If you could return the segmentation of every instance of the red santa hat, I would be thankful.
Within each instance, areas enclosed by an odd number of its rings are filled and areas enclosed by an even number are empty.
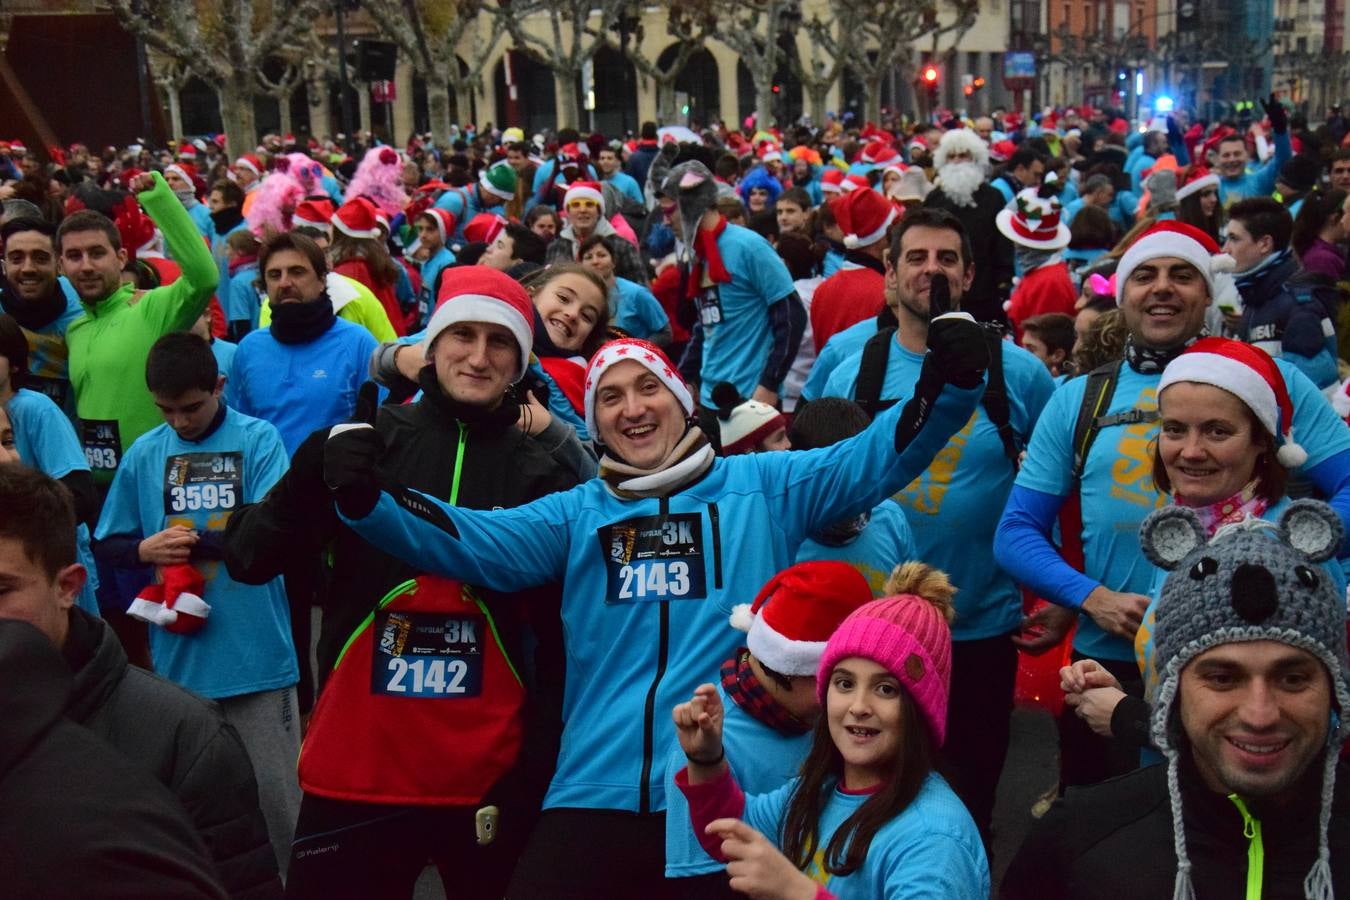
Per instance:
[[[191,161],[195,161],[198,155],[198,149],[191,143],[185,143],[179,148],[177,156],[180,160]]]
[[[1159,222],[1138,236],[1122,256],[1117,267],[1116,301],[1119,306],[1123,301],[1124,290],[1134,268],[1149,260],[1164,257],[1178,258],[1190,263],[1198,270],[1206,282],[1212,299],[1226,293],[1226,286],[1216,277],[1234,271],[1236,263],[1232,257],[1223,253],[1215,241],[1206,233],[1192,226],[1176,221],[1166,220]]]
[[[337,209],[331,220],[333,227],[343,234],[356,239],[378,239],[379,233],[374,208],[371,204],[358,198],[347,202]]]
[[[194,168],[188,163],[172,163],[164,167],[164,175],[175,174],[182,179],[191,185],[194,181],[192,169]]]
[[[27,153],[27,147],[21,140],[17,139],[10,142],[10,149],[13,154],[18,155],[23,155]]]
[[[1281,443],[1276,454],[1278,461],[1287,468],[1298,467],[1308,460],[1306,451],[1293,440],[1293,406],[1283,375],[1270,355],[1251,344],[1226,338],[1206,337],[1195,342],[1164,368],[1156,393],[1160,398],[1166,388],[1180,381],[1210,385],[1231,393],[1244,403],[1272,436]]]
[[[467,242],[491,244],[501,232],[508,223],[506,219],[495,213],[482,212],[477,214],[469,220],[464,229],[464,237]]]
[[[849,193],[861,188],[870,188],[870,182],[865,174],[860,174],[850,173],[845,176],[840,184],[840,188],[843,193]]]
[[[434,342],[447,327],[458,322],[477,322],[501,325],[509,330],[517,342],[520,358],[514,381],[518,381],[525,376],[532,353],[534,308],[528,293],[516,280],[497,270],[487,266],[457,267],[454,277],[443,280],[435,309],[428,322],[423,343],[426,357],[430,361]]]
[[[1210,188],[1218,189],[1219,185],[1219,178],[1217,174],[1211,172],[1202,164],[1197,164],[1190,167],[1183,184],[1177,190],[1175,196],[1178,202],[1187,197]]]
[[[834,208],[837,222],[844,233],[844,244],[847,249],[854,249],[869,246],[885,238],[887,230],[896,219],[898,214],[896,207],[871,187],[860,187],[846,194]]]
[[[891,143],[878,140],[866,144],[862,151],[861,158],[863,162],[882,168],[903,161],[900,154]]]
[[[432,207],[419,214],[418,218],[426,218],[433,222],[439,233],[442,243],[448,243],[456,228],[456,217],[448,210],[437,207]]]
[[[675,366],[661,349],[646,341],[634,338],[625,338],[606,342],[595,354],[587,367],[584,388],[584,409],[586,426],[592,437],[598,434],[595,417],[595,406],[594,402],[596,390],[606,371],[612,366],[625,361],[631,360],[640,364],[658,378],[675,396],[687,416],[692,415],[694,410],[694,399]]]
[[[292,216],[292,227],[310,227],[326,231],[330,226],[335,210],[330,200],[305,200],[298,204]]]
[[[205,624],[212,608],[203,599],[205,584],[203,576],[190,564],[175,564],[161,567],[163,582],[149,585],[140,591],[126,611],[129,616],[178,634],[190,634],[200,630]]]
[[[245,168],[252,172],[256,177],[262,177],[264,170],[264,166],[259,157],[254,154],[244,154],[236,160],[234,169]]]
[[[842,184],[846,175],[842,170],[836,167],[828,167],[821,173],[821,191],[825,194],[838,194],[842,192]]]
[[[801,562],[775,575],[760,591],[752,603],[736,605],[730,617],[731,626],[747,633],[747,646],[756,659],[773,671],[790,676],[814,676],[831,635],[851,612],[874,599],[868,581],[850,564],[832,560]]]
[[[603,209],[603,195],[601,185],[592,181],[576,181],[569,186],[564,196],[564,208],[577,200],[591,200]]]

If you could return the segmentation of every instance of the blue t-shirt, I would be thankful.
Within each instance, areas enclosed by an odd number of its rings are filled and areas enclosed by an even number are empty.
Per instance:
[[[888,500],[873,508],[867,525],[853,540],[841,545],[826,544],[809,537],[802,542],[795,556],[794,563],[817,560],[833,560],[847,563],[859,571],[867,581],[875,597],[883,596],[885,583],[896,566],[907,561],[920,559],[911,527],[898,505]]]
[[[445,191],[437,200],[435,204],[436,208],[447,210],[455,216],[456,226],[454,234],[449,239],[453,241],[464,241],[464,227],[472,218],[484,209],[479,197],[476,185],[472,184]]]
[[[626,197],[639,204],[644,204],[645,200],[642,189],[634,178],[620,170],[604,179],[609,182]]]
[[[830,337],[820,351],[802,388],[801,396],[803,401],[815,400],[824,395],[825,387],[830,377],[842,362],[860,353],[869,338],[878,331],[876,317],[870,317],[854,324]]]
[[[209,206],[200,202],[194,202],[186,211],[201,235],[209,241],[214,232],[214,224],[211,218]]]
[[[239,345],[222,339],[214,338],[211,342],[211,348],[217,362],[219,374],[226,378],[227,383],[232,372],[234,359]]]
[[[1144,517],[1167,502],[1153,483],[1150,444],[1157,438],[1157,421],[1103,428],[1089,452],[1080,487],[1084,576],[1114,591],[1148,594],[1155,569],[1144,557],[1138,543],[1138,531]],[[1077,377],[1056,389],[1038,422],[1016,481],[1017,486],[1059,497],[1067,497],[1074,491],[1072,437],[1088,379]],[[1306,471],[1350,448],[1350,431],[1311,382],[1287,362],[1276,360],[1287,384],[1294,407],[1293,432],[1310,457],[1301,470]],[[1149,411],[1157,410],[1156,388],[1161,374],[1141,374],[1124,365],[1106,415],[1137,409]],[[1073,647],[1088,657],[1132,662],[1135,653],[1127,640],[1105,633],[1088,615],[1080,615]],[[1087,597],[1050,597],[1061,604],[1077,606]]]
[[[21,462],[55,479],[60,479],[76,471],[90,471],[84,450],[68,417],[47,395],[21,387],[6,405]],[[90,544],[88,527],[82,522],[77,525],[77,554],[79,561],[87,569],[88,579],[77,600],[79,607],[96,616],[100,613],[95,597],[98,581]]]
[[[717,240],[717,246],[731,281],[704,289],[697,299],[703,336],[700,397],[702,404],[712,408],[712,387],[723,381],[732,383],[743,398],[752,396],[767,362],[771,341],[767,307],[793,294],[794,285],[785,264],[767,240],[746,228],[728,224]]]
[[[248,334],[240,343],[226,388],[227,403],[239,412],[266,420],[278,428],[289,455],[314,430],[346,421],[353,415],[359,387],[368,379],[370,357],[379,344],[366,328],[338,318],[326,332],[306,344],[282,344],[272,335],[270,326]]]
[[[225,295],[224,310],[227,322],[247,321],[250,331],[258,327],[261,304],[266,300],[265,296],[256,285],[259,277],[257,262],[240,265],[229,277],[229,283]]]
[[[609,301],[612,324],[631,336],[645,340],[669,327],[669,318],[663,307],[647,287],[617,276],[615,286],[609,293]]]
[[[977,640],[1015,631],[1021,618],[1021,593],[1015,581],[993,560],[993,537],[1016,474],[996,429],[981,404],[961,431],[954,435],[921,476],[892,498],[901,506],[912,528],[920,559],[948,573],[958,590],[952,630],[953,640]],[[1025,446],[1055,386],[1043,364],[1034,355],[1007,341],[1001,349],[1011,428]],[[925,358],[893,343],[890,348],[881,398],[908,401]],[[826,384],[824,395],[854,398],[862,351],[842,364]]]
[[[418,321],[421,327],[425,327],[436,304],[436,299],[434,295],[436,278],[443,269],[455,263],[455,256],[448,247],[443,246],[421,264],[420,274],[422,284],[418,294],[419,314]]]
[[[832,876],[823,866],[823,856],[836,830],[868,800],[871,795],[844,793],[835,786],[827,786],[828,796],[817,824],[818,848],[805,873],[839,900],[931,900],[987,900],[991,892],[988,862],[980,835],[964,806],[940,775],[930,772],[913,801],[899,815],[882,825],[873,837],[861,868],[846,876]],[[781,848],[790,796],[799,782],[795,779],[771,794],[747,797],[743,820]]]
[[[220,425],[200,442],[183,441],[168,425],[158,426],[134,441],[115,475],[95,536],[101,540],[117,534],[145,538],[178,524],[221,539],[231,514],[242,505],[259,502],[286,470],[288,457],[274,426],[228,408]],[[288,604],[280,576],[262,585],[246,585],[230,579],[223,562],[205,558],[192,561],[205,580],[204,599],[211,609],[205,625],[194,634],[178,635],[158,626],[149,628],[150,649],[155,671],[185,688],[214,700],[286,687],[298,681],[298,670],[291,636]]]
[[[719,683],[717,689],[724,708],[723,745],[727,761],[737,782],[747,794],[766,794],[776,790],[798,775],[802,763],[811,747],[811,732],[794,735],[784,734],[756,720],[728,697]],[[675,775],[688,764],[677,740],[667,759],[665,795],[667,799],[665,872],[666,878],[685,878],[722,871],[726,866],[707,854],[691,828],[688,800],[675,785]],[[710,679],[716,681],[715,673],[709,673]]]

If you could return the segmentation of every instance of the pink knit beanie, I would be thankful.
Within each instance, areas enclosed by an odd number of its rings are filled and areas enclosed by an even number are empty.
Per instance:
[[[915,702],[928,724],[938,747],[944,743],[951,667],[951,633],[943,614],[929,601],[911,593],[878,599],[859,608],[848,616],[830,638],[817,672],[817,694],[824,708],[831,672],[839,662],[850,657],[862,657],[874,661],[896,676]]]

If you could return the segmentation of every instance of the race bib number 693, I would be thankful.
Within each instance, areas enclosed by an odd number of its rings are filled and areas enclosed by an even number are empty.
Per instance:
[[[600,528],[598,534],[606,560],[607,576],[606,603],[615,604],[706,598],[706,580],[700,515],[690,513],[665,516],[638,517]]]

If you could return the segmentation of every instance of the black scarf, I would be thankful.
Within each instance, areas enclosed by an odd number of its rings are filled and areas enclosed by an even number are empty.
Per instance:
[[[238,225],[244,218],[241,208],[236,206],[231,206],[209,213],[216,235],[223,236]]]
[[[299,344],[312,342],[331,328],[336,318],[330,298],[325,290],[317,300],[306,302],[271,303],[271,334],[282,344]]]
[[[67,309],[67,299],[58,282],[54,282],[52,290],[45,296],[32,301],[22,299],[7,280],[0,279],[0,309],[14,317],[21,327],[34,331],[42,329],[56,320]]]
[[[1207,330],[1203,329],[1200,333],[1178,346],[1165,349],[1148,348],[1138,344],[1132,336],[1128,337],[1124,350],[1124,359],[1133,370],[1141,374],[1160,374],[1166,366],[1196,341],[1207,335]]]
[[[551,339],[537,308],[534,312],[534,329],[532,347],[534,354],[540,358],[549,357],[555,357],[568,358],[583,355],[578,351],[570,351],[557,347]]]
[[[868,268],[884,276],[885,272],[884,264],[870,255],[860,250],[847,250],[844,255],[847,261],[862,267]]]
[[[445,394],[437,379],[434,365],[428,364],[419,372],[418,381],[423,393],[419,403],[438,417],[451,421],[460,421],[472,427],[480,427],[487,431],[498,433],[515,426],[520,416],[519,404],[509,388],[500,404],[493,409],[459,402]]]

